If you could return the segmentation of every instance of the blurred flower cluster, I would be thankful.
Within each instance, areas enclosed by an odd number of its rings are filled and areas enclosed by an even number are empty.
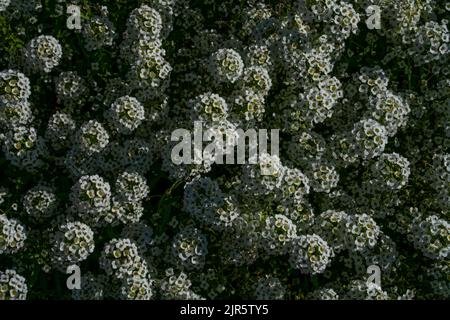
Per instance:
[[[450,299],[450,132],[449,5],[440,0],[162,0],[70,1],[81,11],[81,28],[67,28],[66,1],[0,0],[0,300],[7,299],[386,299]],[[224,136],[234,129],[280,129],[280,154],[260,153],[258,164],[217,164],[211,159],[180,165],[171,162],[172,132],[181,127],[192,133],[196,121]],[[81,289],[66,290],[67,266],[78,265],[81,272]],[[380,28],[369,27],[367,6],[379,7]],[[376,265],[380,269],[379,282],[369,282],[368,267]],[[261,173],[270,166],[270,175]]]

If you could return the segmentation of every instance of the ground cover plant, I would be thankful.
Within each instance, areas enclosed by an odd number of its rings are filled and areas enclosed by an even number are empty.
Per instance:
[[[114,0],[0,0],[0,300],[26,299],[448,299],[450,294],[450,224],[450,153],[449,4],[439,0],[263,0]],[[257,163],[217,164],[211,156],[190,164],[174,164],[172,133],[181,128],[192,134],[196,120],[213,132],[230,135],[235,130],[279,129],[279,154],[259,153]],[[68,286],[71,270],[79,270],[79,289]],[[368,281],[368,269],[377,271],[377,281]],[[260,170],[271,167],[270,175]]]

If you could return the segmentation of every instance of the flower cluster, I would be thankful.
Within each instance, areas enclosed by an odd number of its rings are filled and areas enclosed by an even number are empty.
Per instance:
[[[24,226],[20,224],[16,219],[8,218],[4,215],[0,215],[0,225],[1,229],[0,238],[0,254],[5,253],[12,253],[16,252],[21,249],[24,245],[27,237],[26,235]]]
[[[78,222],[71,222],[60,226],[53,236],[53,251],[52,259],[54,259],[56,265],[60,265],[65,266],[75,264],[87,259],[87,258],[93,251],[95,246],[94,241],[94,233],[88,225]],[[61,270],[65,270],[64,266]]]
[[[97,175],[91,176],[82,176],[71,189],[70,198],[75,211],[81,216],[88,216],[85,218],[91,217],[96,220],[100,219],[100,214],[109,210],[110,208],[110,204],[111,192],[109,183],[104,181],[104,179]]]
[[[317,235],[313,234],[312,235],[302,236],[295,240],[289,260],[291,264],[294,268],[299,269],[304,273],[314,274],[323,272],[326,268],[334,254],[332,250],[324,240]]]
[[[58,40],[52,36],[45,35],[41,35],[31,40],[27,46],[26,51],[25,57],[29,66],[30,70],[49,72],[54,68],[59,65],[62,55],[62,49],[60,44]]]
[[[27,296],[27,292],[28,292],[26,283],[25,278],[18,274],[13,270],[8,269],[4,272],[0,271],[0,300],[25,300]]]
[[[51,188],[43,186],[36,186],[31,189],[26,193],[24,197],[23,204],[25,211],[31,216],[35,217],[36,219],[40,219],[49,217],[55,214],[55,210],[57,209],[57,198],[54,192]]]
[[[110,120],[112,126],[117,130],[122,133],[130,133],[138,127],[142,122],[145,118],[145,109],[139,102],[136,98],[127,96],[118,98],[111,106],[111,109],[108,110],[107,116]]]

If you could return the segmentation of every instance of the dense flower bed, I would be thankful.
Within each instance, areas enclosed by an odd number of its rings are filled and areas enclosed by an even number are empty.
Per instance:
[[[450,295],[450,133],[449,4],[439,0],[228,0],[52,1],[30,0],[0,0],[0,299],[214,299],[448,299]],[[221,133],[230,129],[280,129],[280,155],[260,154],[261,164],[220,165],[207,158],[201,163],[175,165],[171,157],[171,133],[178,128],[192,129],[196,120]],[[67,267],[77,264],[81,273],[81,289],[66,289]],[[381,283],[368,282],[367,267],[379,266]],[[80,28],[68,23],[77,19],[76,13],[65,11],[71,3],[80,10]],[[370,6],[379,8],[380,29],[367,21],[377,18]],[[268,176],[260,172],[265,165],[273,169]]]

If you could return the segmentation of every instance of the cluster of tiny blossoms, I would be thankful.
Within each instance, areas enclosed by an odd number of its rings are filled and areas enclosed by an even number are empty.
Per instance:
[[[69,27],[64,0],[43,4],[39,1],[0,0],[0,215],[0,300],[50,298],[98,299],[425,299],[450,298],[449,276],[450,226],[450,89],[448,7],[441,1],[382,1],[332,0],[283,1],[255,0],[162,0],[72,1],[81,12],[79,28]],[[259,151],[256,163],[220,164],[204,150],[203,161],[178,164],[172,161],[173,130],[184,129],[186,139],[208,146],[192,133],[200,121],[204,130],[226,138],[210,141],[217,149],[235,157],[239,148],[236,130],[279,130],[279,153]],[[80,289],[65,290],[68,266],[80,267]],[[378,5],[380,16],[370,16],[369,5]],[[377,281],[369,280],[373,268],[381,270]],[[247,155],[255,146],[250,144],[243,148]],[[197,159],[198,150],[189,153]]]

